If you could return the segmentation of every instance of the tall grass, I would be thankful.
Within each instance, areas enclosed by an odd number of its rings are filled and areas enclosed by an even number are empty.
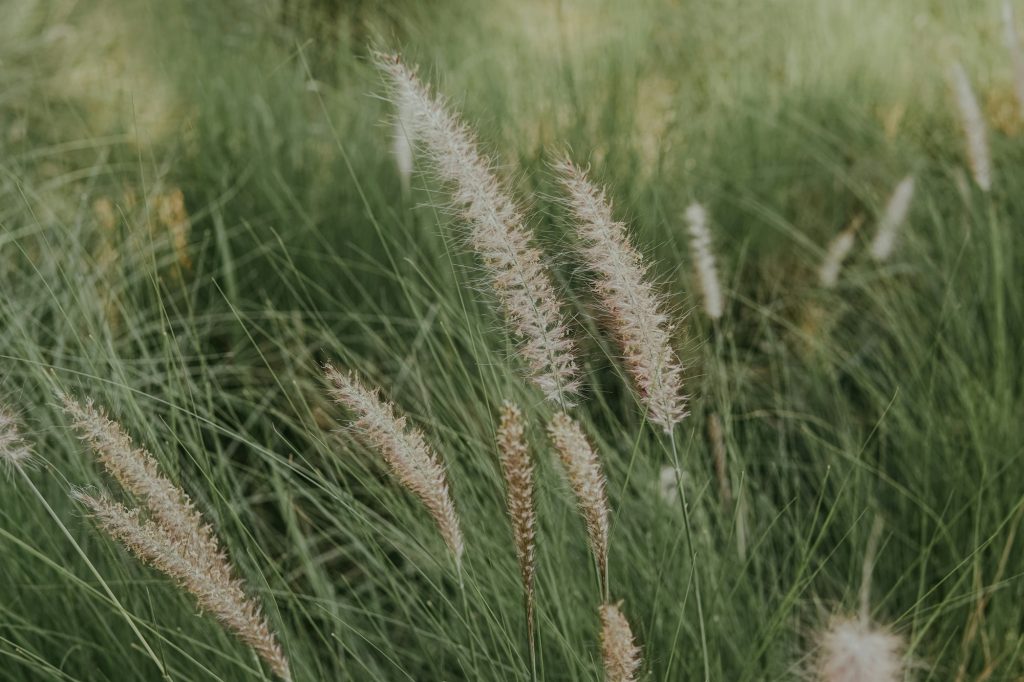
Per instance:
[[[295,680],[531,679],[589,681],[605,674],[601,611],[618,601],[644,662],[619,668],[642,679],[787,680],[820,672],[823,630],[860,608],[861,571],[874,517],[886,520],[873,565],[868,619],[902,638],[903,680],[1014,679],[1024,675],[1019,472],[1022,461],[1022,254],[1014,227],[1024,216],[1013,60],[1002,44],[1002,3],[785,2],[767,5],[500,2],[468,11],[463,3],[359,5],[345,12],[292,3],[123,3],[31,0],[10,5],[0,30],[0,392],[33,456],[0,482],[0,644],[2,680],[260,680],[261,662],[212,619],[196,616],[192,599],[100,534],[67,492],[99,493],[110,484],[82,449],[53,396],[59,391],[94,396],[195,502],[277,631]],[[443,209],[445,192],[416,155],[407,193],[393,155],[392,109],[365,46],[396,44],[473,127],[507,189],[521,199],[575,339],[585,395],[572,415],[599,457],[607,480],[609,605],[589,572],[591,550],[545,428],[552,410],[524,380],[513,339],[500,328],[460,217]],[[567,148],[601,180],[671,310],[689,311],[670,340],[685,365],[691,415],[675,428],[680,472],[676,497],[659,494],[672,443],[647,423],[578,257],[574,222],[550,168],[551,150]],[[460,581],[424,507],[391,479],[359,432],[339,428],[318,367],[326,361],[358,370],[368,385],[381,386],[443,458],[465,540]],[[497,416],[505,399],[520,406],[535,481],[534,666],[526,643],[522,565],[508,524]],[[957,169],[970,163],[947,68],[960,60],[986,125],[993,187],[957,189]],[[702,313],[684,211],[695,200],[708,210],[725,304],[717,322]],[[886,261],[871,259],[870,242],[893,188],[912,172],[914,200]],[[833,288],[818,282],[828,242],[864,214]]]

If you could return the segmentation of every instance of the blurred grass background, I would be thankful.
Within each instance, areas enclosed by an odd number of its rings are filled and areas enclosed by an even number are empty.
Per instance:
[[[685,321],[679,339],[696,402],[684,430],[712,680],[787,680],[809,675],[815,631],[832,613],[856,610],[862,559],[874,517],[886,522],[873,583],[873,616],[906,636],[913,680],[1024,680],[1023,554],[1017,534],[1022,512],[1022,255],[1020,246],[1024,145],[998,2],[774,0],[770,2],[415,2],[6,0],[0,36],[0,395],[22,413],[40,462],[31,475],[57,518],[17,479],[0,482],[0,679],[157,680],[159,672],[57,524],[67,527],[134,618],[173,680],[259,680],[258,664],[165,581],[97,534],[66,494],[71,486],[111,487],[69,432],[51,393],[58,387],[93,396],[147,446],[215,522],[241,572],[263,596],[299,679],[527,679],[517,577],[493,443],[496,406],[508,396],[528,407],[541,472],[539,609],[543,680],[597,680],[596,587],[579,568],[588,564],[583,536],[543,439],[544,408],[522,383],[454,220],[436,206],[438,187],[418,174],[405,194],[390,154],[389,108],[368,57],[371,45],[400,50],[471,122],[525,203],[576,314],[591,395],[582,412],[608,469],[613,507],[612,576],[645,653],[647,680],[701,679],[704,663],[679,509],[658,494],[667,454],[616,375],[614,352],[598,337],[547,164],[551,151],[568,147],[605,184]],[[467,523],[467,605],[427,519],[344,431],[324,396],[316,362],[327,359],[358,369],[385,388],[427,433],[451,468],[455,499]],[[894,184],[913,171],[919,188],[895,259],[878,267],[860,244],[834,292],[819,288],[815,271],[829,240],[860,213],[867,217],[863,243]],[[992,194],[956,189],[966,161],[945,74],[954,58],[966,64],[990,127],[996,179]],[[700,312],[681,213],[692,199],[707,203],[729,300],[723,324],[712,326]],[[720,504],[705,431],[711,413],[723,422],[735,505]]]

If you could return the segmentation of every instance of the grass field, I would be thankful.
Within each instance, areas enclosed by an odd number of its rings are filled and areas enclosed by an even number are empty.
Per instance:
[[[392,154],[394,110],[371,50],[399,51],[469,124],[528,215],[576,341],[584,391],[574,410],[605,470],[610,508],[609,599],[621,605],[643,654],[638,680],[819,680],[822,628],[867,606],[866,619],[902,639],[900,680],[1024,681],[1024,241],[1024,128],[1000,1],[890,0],[435,2],[4,0],[0,7],[0,401],[17,415],[34,457],[0,479],[0,680],[270,680],[271,670],[170,581],[105,536],[71,493],[119,490],[72,428],[57,396],[63,391],[103,406],[195,501],[277,634],[296,680],[603,680],[598,608],[604,598],[575,502],[544,429],[557,410],[530,385],[460,217],[420,153],[407,189]],[[671,310],[691,414],[668,437],[648,420],[594,299],[552,163],[566,149],[604,187]],[[424,507],[397,483],[329,396],[320,364],[328,361],[381,388],[442,458],[466,539],[457,568]],[[495,437],[502,401],[521,406],[537,471],[536,664],[530,665],[520,580]],[[720,320],[708,318],[683,213],[694,200],[706,206],[726,304]],[[961,62],[980,104],[992,158],[992,190],[977,183],[948,74]],[[869,251],[891,193],[910,174],[916,188],[890,258],[877,262]],[[858,219],[864,222],[834,287],[822,286],[818,270],[831,240]]]

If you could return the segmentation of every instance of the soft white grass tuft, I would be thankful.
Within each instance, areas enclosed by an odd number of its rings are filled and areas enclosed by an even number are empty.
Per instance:
[[[950,80],[965,140],[967,159],[975,182],[982,191],[989,192],[992,186],[992,167],[985,120],[966,71],[959,62],[954,62],[950,70]]]
[[[11,470],[22,469],[31,461],[32,455],[30,445],[22,438],[19,422],[14,413],[7,407],[0,404],[0,462]]]
[[[585,172],[565,157],[554,166],[568,197],[567,201],[576,221],[576,229],[583,243],[582,254],[588,268],[597,274],[594,287],[616,338],[640,400],[647,410],[649,420],[668,433],[687,416],[686,397],[683,392],[682,366],[671,344],[672,327],[662,299],[654,290],[641,255],[631,244],[624,224],[613,218],[612,207],[603,190],[590,181]]]
[[[617,604],[605,604],[600,607],[600,614],[602,625],[601,640],[606,682],[634,682],[641,665],[641,650],[635,643],[632,631],[627,620],[621,611],[621,602]]]
[[[822,682],[897,682],[904,679],[904,667],[902,661],[903,643],[900,637],[881,629],[874,628],[859,619],[841,618],[835,620],[819,637],[818,679]]]
[[[915,179],[913,175],[908,175],[899,182],[889,199],[880,220],[870,248],[871,256],[878,262],[884,262],[890,258],[895,248],[898,233],[905,221],[909,212],[915,189]]]
[[[413,71],[394,56],[377,55],[377,64],[386,75],[391,88],[391,96],[402,115],[404,128],[414,136],[436,174],[452,188],[454,205],[459,208],[470,229],[470,242],[489,275],[491,285],[520,344],[518,351],[528,368],[530,378],[548,399],[564,408],[570,405],[578,394],[580,386],[574,348],[562,310],[563,306],[520,208],[508,193],[494,172],[492,162],[479,151],[473,133],[447,106],[441,97],[433,94],[419,80]]]
[[[713,320],[719,320],[724,312],[724,297],[717,270],[707,212],[703,205],[693,202],[685,211],[693,260],[698,275],[705,312]]]

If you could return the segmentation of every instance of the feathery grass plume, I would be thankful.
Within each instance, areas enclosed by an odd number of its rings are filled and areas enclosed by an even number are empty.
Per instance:
[[[96,452],[102,464],[126,491],[144,501],[151,517],[148,521],[140,520],[138,510],[129,511],[124,506],[107,499],[80,494],[75,497],[90,508],[102,528],[145,562],[170,576],[195,597],[201,608],[210,611],[221,624],[257,653],[280,678],[291,680],[288,663],[255,602],[246,596],[241,581],[233,578],[231,564],[214,536],[212,527],[205,523],[186,493],[162,475],[154,458],[142,448],[135,447],[132,440],[119,424],[109,419],[89,400],[83,405],[68,394],[60,394],[64,409],[71,418],[80,438]]]
[[[525,437],[525,431],[521,412],[518,407],[508,401],[503,404],[497,436],[498,447],[507,488],[506,499],[524,591],[528,638],[532,658],[534,654],[534,599],[536,510],[534,503],[534,471]]]
[[[817,674],[820,682],[897,682],[904,679],[904,667],[902,662],[903,642],[901,638],[882,629],[874,628],[860,619],[838,618],[819,637],[819,653],[817,661]]]
[[[838,282],[839,274],[845,261],[855,244],[855,237],[864,221],[863,215],[857,215],[846,228],[831,240],[819,270],[819,283],[826,288],[834,288]]]
[[[708,418],[707,428],[713,456],[716,475],[719,487],[719,491],[722,503],[727,508],[732,505],[733,497],[731,483],[728,475],[727,462],[727,452],[721,420],[717,413],[711,413]]]
[[[682,367],[671,345],[672,328],[668,316],[662,311],[663,303],[650,282],[642,257],[630,243],[624,224],[613,219],[612,207],[603,190],[590,182],[585,172],[565,157],[553,165],[568,196],[568,204],[577,222],[577,231],[583,242],[582,253],[588,267],[597,274],[595,289],[607,314],[642,403],[646,407],[650,421],[663,427],[670,434],[675,425],[687,416],[686,397],[683,393]]]
[[[409,193],[414,165],[414,147],[415,143],[412,122],[412,117],[406,106],[400,105],[395,117],[392,134],[392,150],[404,193]]]
[[[694,202],[686,210],[685,215],[687,220],[690,239],[691,252],[698,275],[706,314],[713,320],[721,319],[724,311],[724,298],[717,271],[716,262],[712,247],[711,234],[708,225],[707,211],[702,204]]]
[[[10,470],[22,469],[31,461],[31,450],[29,444],[22,438],[19,423],[13,412],[4,405],[0,405],[0,462]]]
[[[605,604],[600,607],[600,616],[602,624],[601,640],[606,682],[634,682],[641,663],[641,652],[635,641],[629,624],[620,609],[622,601],[617,604]]]
[[[64,410],[72,420],[72,424],[81,439],[97,453],[99,460],[124,489],[144,502],[155,521],[169,533],[187,552],[198,560],[220,563],[221,559],[217,541],[210,526],[204,523],[187,494],[161,474],[156,460],[144,449],[136,446],[120,424],[110,419],[88,399],[84,405],[68,394],[60,394]]]
[[[178,529],[165,528],[158,520],[142,520],[137,509],[131,510],[105,496],[96,497],[77,491],[72,496],[88,508],[99,526],[109,535],[122,544],[142,562],[155,568],[170,577],[183,589],[193,595],[202,610],[210,612],[219,623],[249,647],[268,664],[276,676],[290,682],[291,676],[288,662],[256,603],[245,594],[242,582],[233,577],[230,565],[222,551],[211,557],[196,555],[193,549],[180,543]]]
[[[1024,54],[1021,50],[1016,27],[1015,15],[1011,0],[1003,0],[1002,15],[1004,25],[1006,45],[1011,57],[1014,81],[1014,89],[1018,104],[1018,115],[1024,119]]]
[[[870,251],[873,258],[878,262],[882,262],[888,259],[894,250],[898,231],[905,221],[908,215],[915,188],[915,179],[913,175],[908,175],[899,182],[888,201],[878,225],[876,233],[871,244]]]
[[[422,433],[416,427],[407,427],[405,416],[395,416],[393,405],[381,398],[377,389],[367,389],[353,373],[344,374],[329,364],[324,364],[324,372],[330,384],[329,394],[338,404],[358,415],[352,426],[368,446],[378,451],[399,482],[422,502],[438,527],[442,537],[454,556],[457,565],[461,565],[464,543],[458,517],[451,497],[444,467],[437,455],[428,446]]]
[[[388,77],[395,105],[406,115],[405,127],[413,133],[437,175],[452,188],[453,201],[470,227],[470,243],[488,272],[491,283],[519,345],[518,352],[529,369],[530,378],[546,397],[564,408],[570,405],[580,388],[573,344],[562,312],[562,305],[521,209],[509,195],[494,172],[492,161],[479,151],[473,133],[447,106],[441,97],[433,94],[397,56],[377,54],[377,65]]]
[[[606,492],[606,479],[596,454],[577,422],[564,413],[558,413],[550,421],[548,427],[549,436],[560,458],[586,526],[590,547],[598,567],[602,590],[607,593],[608,578],[607,573],[610,510]]]
[[[960,62],[954,62],[950,69],[950,79],[965,140],[968,163],[977,186],[984,192],[990,191],[992,184],[992,169],[985,121],[968,76]]]

